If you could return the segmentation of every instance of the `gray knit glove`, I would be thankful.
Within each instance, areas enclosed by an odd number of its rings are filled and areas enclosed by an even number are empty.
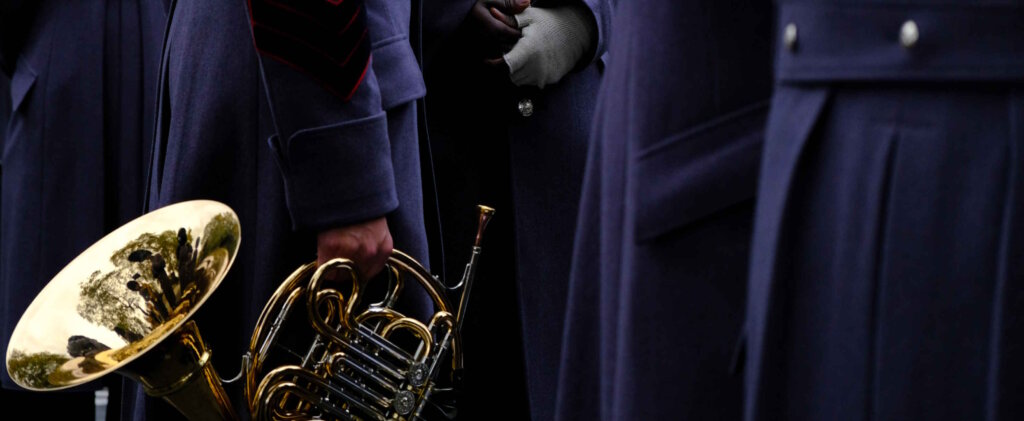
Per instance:
[[[512,82],[519,86],[527,85],[541,87],[557,82],[574,68],[587,52],[591,50],[595,42],[596,34],[595,24],[588,8],[581,4],[575,4],[554,8],[544,8],[530,7],[515,17],[523,36],[503,58],[509,67]]]

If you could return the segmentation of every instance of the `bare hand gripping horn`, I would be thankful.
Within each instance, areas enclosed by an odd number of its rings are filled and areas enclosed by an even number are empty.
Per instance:
[[[80,385],[116,371],[141,383],[148,394],[165,399],[191,420],[238,419],[210,361],[210,353],[191,317],[221,282],[235,258],[241,238],[237,215],[222,203],[192,200],[162,208],[136,219],[101,239],[64,268],[32,302],[12,334],[6,357],[8,372],[17,383],[30,390],[51,391]],[[285,280],[265,306],[244,359],[242,377],[249,410],[254,419],[387,420],[446,420],[454,417],[452,396],[462,364],[460,332],[480,250],[480,238],[494,210],[480,205],[476,243],[461,282],[449,289],[415,260],[397,249],[389,259],[385,275],[369,280],[358,280],[353,262],[337,258],[318,268],[314,262],[301,267]],[[407,283],[420,286],[433,308],[400,312],[401,292]],[[448,301],[447,291],[462,290],[457,309]]]

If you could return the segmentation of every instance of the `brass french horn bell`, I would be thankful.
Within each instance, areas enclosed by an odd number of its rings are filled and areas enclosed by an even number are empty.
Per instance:
[[[8,373],[21,386],[34,391],[52,391],[78,386],[115,371],[140,382],[147,394],[165,399],[190,420],[237,419],[192,316],[220,284],[236,256],[241,238],[238,217],[228,206],[212,201],[191,201],[171,205],[149,213],[117,229],[86,250],[57,274],[28,307],[11,336],[6,357]],[[433,397],[452,387],[452,378],[462,365],[459,331],[480,250],[479,239],[494,209],[481,206],[477,242],[461,283],[448,288],[413,259],[397,250],[387,263],[387,286],[380,301],[368,302],[362,297],[374,289],[369,280],[359,280],[351,261],[338,258],[318,268],[313,263],[302,266],[282,284],[265,307],[244,360],[242,377],[250,411],[255,419],[426,420],[450,418],[450,413],[437,410]],[[423,288],[435,307],[420,319],[397,310],[398,297],[407,279]],[[451,307],[446,292],[461,289],[459,308]]]

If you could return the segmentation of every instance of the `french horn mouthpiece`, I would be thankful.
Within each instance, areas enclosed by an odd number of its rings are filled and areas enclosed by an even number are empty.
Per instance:
[[[480,247],[481,245],[483,234],[489,222],[495,213],[495,209],[484,205],[478,205],[479,218],[478,227],[475,240],[474,247]]]

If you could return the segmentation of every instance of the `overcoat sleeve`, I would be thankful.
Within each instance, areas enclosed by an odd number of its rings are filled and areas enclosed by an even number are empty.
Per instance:
[[[370,40],[362,0],[252,0],[250,4],[255,45],[259,51],[263,77],[275,128],[269,142],[276,155],[284,179],[286,200],[294,228],[301,230],[319,230],[348,225],[383,216],[398,207],[385,112],[382,107],[379,85],[370,65]]]
[[[598,60],[605,61],[607,58],[607,47],[611,30],[612,0],[583,0],[583,2],[590,10],[595,20],[597,31],[597,42],[592,56],[588,57],[584,65],[592,63]]]

